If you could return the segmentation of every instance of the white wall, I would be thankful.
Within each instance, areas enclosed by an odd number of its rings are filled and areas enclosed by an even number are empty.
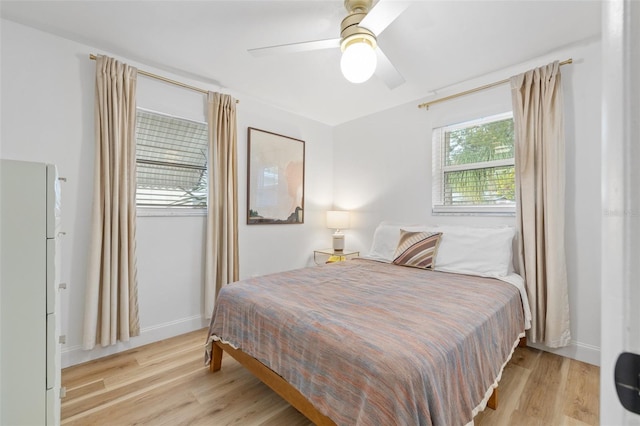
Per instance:
[[[67,335],[67,343],[63,348],[63,367],[206,326],[202,316],[203,236],[204,216],[168,217],[140,216],[138,220],[137,243],[141,336],[109,348],[85,352],[80,349],[84,308],[86,268],[92,194],[94,151],[94,82],[95,62],[89,60],[89,53],[105,53],[145,70],[210,90],[228,92],[217,87],[164,72],[110,53],[41,32],[2,19],[1,31],[1,110],[0,157],[57,164],[60,175],[68,179],[62,187],[62,229],[67,233],[62,242],[62,280],[69,284],[61,299],[62,329]],[[244,93],[230,93],[241,100],[238,106],[239,202],[240,276],[245,277],[305,266],[312,264],[312,249],[330,245],[330,231],[324,227],[324,213],[332,203],[332,136],[331,127],[266,106]],[[305,190],[305,223],[300,225],[246,225],[246,155],[248,126],[254,127],[304,140],[306,151]],[[138,76],[138,106],[193,119],[205,121],[205,100],[202,94]]]
[[[503,224],[514,225],[514,217],[436,216],[431,215],[431,128],[512,110],[509,84],[494,88],[432,106],[429,110],[416,108],[418,104],[431,99],[422,99],[338,126],[334,130],[334,203],[339,207],[352,210],[352,228],[346,231],[347,246],[367,252],[376,225],[383,220],[416,223],[451,223],[481,226]],[[600,326],[599,283],[600,223],[599,209],[600,195],[600,42],[593,42],[563,50],[533,61],[440,91],[437,98],[501,80],[552,61],[573,58],[574,64],[561,67],[565,100],[566,166],[566,242],[572,328],[572,341],[569,347],[555,352],[595,364],[599,364]]]

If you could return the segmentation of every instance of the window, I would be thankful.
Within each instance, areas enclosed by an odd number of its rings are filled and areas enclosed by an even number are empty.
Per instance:
[[[157,113],[137,108],[136,119],[136,143],[137,185],[136,202],[138,207],[166,207],[205,209],[207,204],[207,163],[208,131],[207,124]]]
[[[482,214],[514,214],[515,207],[514,127],[512,113],[505,113],[486,118],[433,129],[433,169],[432,194],[433,212],[442,214],[453,213]]]

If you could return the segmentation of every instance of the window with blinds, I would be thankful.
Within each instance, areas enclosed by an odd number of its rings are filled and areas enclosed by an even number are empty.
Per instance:
[[[136,202],[138,207],[207,208],[207,163],[208,129],[206,123],[193,121],[149,111],[138,108],[136,118],[136,143],[137,185]]]
[[[433,129],[433,153],[432,206],[434,213],[447,214],[513,214],[515,210],[515,173],[514,150],[514,127],[512,113],[505,113],[490,117]]]

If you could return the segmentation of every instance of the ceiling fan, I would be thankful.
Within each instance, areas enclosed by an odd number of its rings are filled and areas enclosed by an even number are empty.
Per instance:
[[[341,70],[346,79],[354,83],[361,83],[368,80],[375,73],[391,90],[406,82],[377,44],[377,37],[409,6],[408,2],[398,2],[390,0],[380,0],[372,8],[373,0],[344,0],[344,6],[349,14],[342,20],[340,38],[304,42],[249,49],[249,53],[255,56],[298,52],[340,47],[343,53],[341,60]]]

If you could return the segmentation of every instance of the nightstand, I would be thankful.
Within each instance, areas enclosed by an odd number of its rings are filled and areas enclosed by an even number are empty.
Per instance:
[[[318,265],[325,263],[330,263],[342,261],[359,257],[359,251],[345,249],[341,251],[335,251],[331,248],[327,248],[329,249],[314,250],[314,262]]]

